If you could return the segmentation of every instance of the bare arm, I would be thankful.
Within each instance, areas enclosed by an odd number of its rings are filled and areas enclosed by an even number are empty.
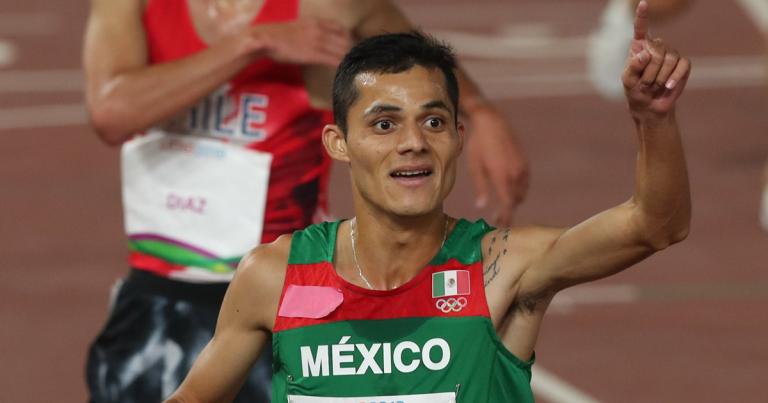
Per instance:
[[[475,188],[477,207],[485,207],[492,191],[496,196],[498,203],[496,222],[502,226],[509,226],[516,206],[524,200],[528,190],[528,161],[514,131],[508,121],[494,105],[487,100],[477,86],[460,66],[457,75],[460,87],[460,110],[468,121],[471,132],[467,140],[468,164]],[[413,26],[402,12],[390,0],[369,0],[355,31],[356,36],[363,38],[384,33],[399,32],[411,30]]]
[[[690,63],[658,40],[648,40],[645,33],[647,4],[643,3],[638,9],[635,40],[627,67],[622,78],[639,142],[634,195],[629,201],[601,213],[573,227],[566,229],[531,227],[491,232],[483,241],[486,290],[493,320],[506,346],[518,357],[528,358],[532,353],[544,314],[554,294],[561,289],[614,274],[687,236],[691,211],[688,178],[680,136],[675,120],[674,107],[685,86],[690,70]]]
[[[118,144],[126,140],[136,132],[168,119],[190,106],[225,82],[254,59],[261,57],[271,57],[280,61],[296,63],[311,63],[335,65],[347,49],[349,40],[347,32],[336,23],[307,19],[291,23],[250,26],[215,43],[205,50],[180,60],[148,66],[145,32],[142,23],[142,0],[113,1],[107,0],[91,0],[91,9],[86,30],[83,59],[86,76],[86,99],[92,125],[101,138],[109,144]]]
[[[689,62],[659,40],[646,38],[646,3],[642,2],[638,9],[636,24],[636,37],[623,79],[631,114],[635,123],[639,146],[636,168],[635,193],[629,201],[601,213],[569,229],[529,229],[515,230],[506,246],[524,252],[502,260],[507,264],[519,267],[520,276],[513,281],[515,288],[515,301],[547,300],[556,292],[566,287],[608,276],[624,269],[654,253],[684,239],[688,233],[691,211],[689,185],[682,144],[675,118],[675,105],[685,86],[690,70]]]
[[[243,259],[228,289],[221,308],[214,337],[197,358],[190,372],[180,387],[166,402],[170,403],[215,403],[232,401],[247,377],[249,371],[259,355],[273,326],[285,275],[290,238],[286,236],[268,245],[262,245]]]

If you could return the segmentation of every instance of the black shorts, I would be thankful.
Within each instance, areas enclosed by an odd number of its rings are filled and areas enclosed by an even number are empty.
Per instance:
[[[227,284],[193,284],[170,280],[139,270],[131,270],[130,274],[120,285],[106,325],[90,348],[86,371],[91,403],[147,403],[160,402],[171,394],[180,385],[200,352],[213,336],[220,305],[226,290]],[[268,403],[270,399],[272,371],[271,367],[272,351],[269,342],[234,402]]]

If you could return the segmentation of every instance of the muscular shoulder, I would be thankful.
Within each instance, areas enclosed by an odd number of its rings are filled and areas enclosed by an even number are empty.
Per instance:
[[[274,316],[277,309],[284,281],[292,237],[291,235],[284,235],[271,243],[258,246],[243,258],[228,291],[227,304],[238,311],[243,310],[249,312],[254,319],[254,326],[270,331],[274,322]]]
[[[281,236],[273,242],[260,245],[253,249],[242,259],[238,268],[238,274],[243,273],[248,273],[255,276],[265,273],[267,271],[284,269],[288,259],[292,238],[292,234]]]

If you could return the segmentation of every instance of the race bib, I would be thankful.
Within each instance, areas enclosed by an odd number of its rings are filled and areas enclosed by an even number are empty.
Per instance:
[[[261,241],[271,160],[271,155],[246,149],[217,140],[201,137],[169,134],[155,130],[124,144],[122,148],[122,175],[125,228],[133,249],[187,267],[182,271],[171,275],[175,277],[186,277],[190,280],[213,281],[229,279],[239,259]]]
[[[454,392],[447,392],[445,393],[438,393],[411,395],[385,396],[355,397],[320,397],[302,396],[288,395],[288,403],[456,403],[456,397]]]

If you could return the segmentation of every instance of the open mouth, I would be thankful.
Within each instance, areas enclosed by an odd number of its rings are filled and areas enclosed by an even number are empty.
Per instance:
[[[399,169],[394,171],[390,173],[390,176],[397,179],[412,179],[428,177],[432,174],[432,170],[427,168],[421,169]]]

